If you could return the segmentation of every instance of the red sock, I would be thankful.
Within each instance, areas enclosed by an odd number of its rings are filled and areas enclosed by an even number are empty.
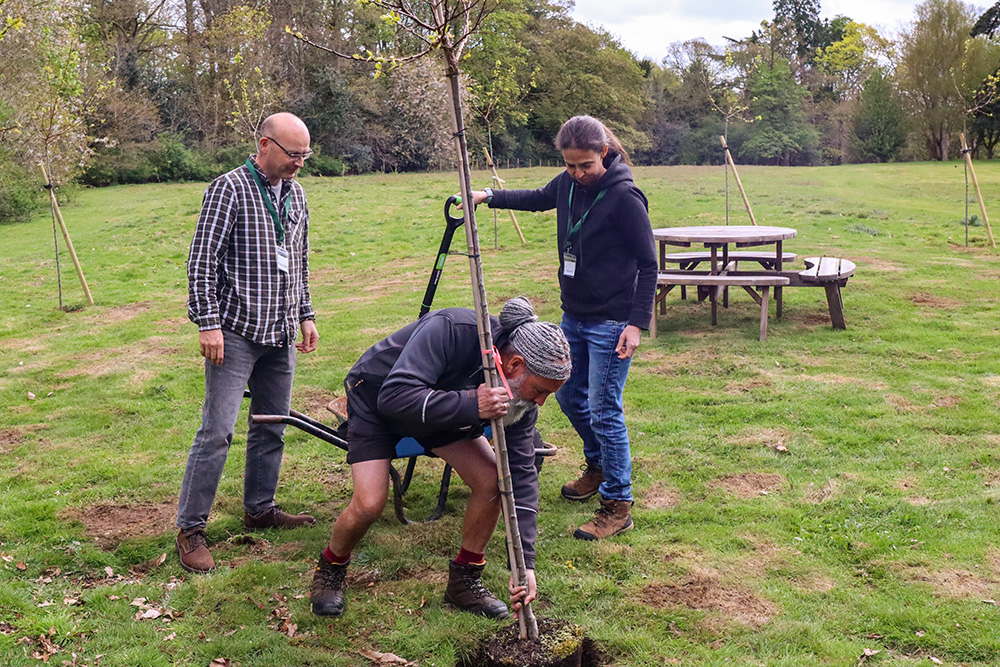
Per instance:
[[[327,546],[322,553],[322,558],[326,560],[329,564],[342,565],[348,563],[350,560],[350,552],[345,556],[341,556],[336,554],[330,550],[329,546]]]
[[[470,564],[479,565],[485,563],[485,553],[477,553],[466,550],[463,546],[460,550],[458,555],[455,560],[456,564],[461,565],[472,565]]]

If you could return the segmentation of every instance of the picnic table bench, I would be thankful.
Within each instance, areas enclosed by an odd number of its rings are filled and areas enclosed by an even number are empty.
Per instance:
[[[657,281],[658,289],[654,306],[654,315],[650,327],[650,337],[656,337],[656,305],[661,305],[667,294],[676,286],[694,285],[707,287],[713,291],[710,298],[712,307],[712,324],[717,325],[717,302],[718,290],[733,286],[743,287],[761,307],[759,340],[764,341],[767,335],[767,324],[770,288],[790,285],[790,280],[787,276],[771,275],[728,273],[721,275],[716,275],[695,271],[682,271],[680,272],[664,272],[658,273]]]

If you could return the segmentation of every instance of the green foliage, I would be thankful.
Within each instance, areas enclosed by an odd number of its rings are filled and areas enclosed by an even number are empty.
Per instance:
[[[147,145],[132,143],[100,148],[87,168],[79,178],[81,184],[99,187],[115,185],[162,182],[207,181],[238,166],[253,152],[253,146],[238,144],[217,149],[203,150],[188,147],[180,136],[163,133]]]
[[[812,163],[818,144],[818,133],[808,122],[803,107],[803,101],[806,91],[794,81],[787,62],[779,60],[772,67],[762,63],[752,73],[748,86],[751,97],[750,115],[756,119],[748,131],[748,137],[739,150],[739,155],[749,161],[760,164],[797,165]]]
[[[22,222],[28,219],[38,206],[40,199],[40,174],[30,172],[22,161],[16,159],[11,152],[0,147],[0,223],[9,222]]]
[[[854,117],[853,130],[856,151],[867,161],[886,162],[894,158],[906,141],[907,127],[906,116],[897,98],[892,83],[881,70],[876,68],[865,82],[860,96],[858,108]]]

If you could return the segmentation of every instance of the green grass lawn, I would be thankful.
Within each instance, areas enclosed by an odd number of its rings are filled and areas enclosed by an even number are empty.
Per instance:
[[[561,449],[542,467],[537,614],[578,623],[616,666],[703,665],[996,665],[1000,660],[1000,482],[998,257],[983,226],[963,227],[965,186],[960,162],[781,169],[744,167],[740,171],[759,223],[795,227],[786,251],[849,258],[859,267],[843,293],[848,330],[832,330],[822,289],[786,288],[784,317],[770,319],[768,340],[757,341],[758,306],[736,292],[711,328],[708,305],[670,295],[657,340],[643,339],[626,388],[626,413],[633,445],[636,530],[598,545],[571,538],[597,504],[562,501],[558,488],[578,472],[582,447],[553,400],[542,409],[541,431]],[[62,209],[97,305],[87,307],[67,253],[60,253],[65,310],[61,312],[49,214],[0,230],[0,665],[204,666],[219,658],[240,666],[365,665],[360,650],[393,653],[424,667],[453,667],[499,626],[449,609],[441,603],[448,559],[456,552],[466,491],[455,481],[443,520],[402,527],[388,509],[355,553],[345,617],[330,621],[312,616],[308,598],[311,569],[350,493],[350,472],[341,451],[290,428],[278,502],[318,515],[316,528],[247,534],[240,523],[245,422],[239,426],[207,532],[220,568],[206,577],[183,572],[173,550],[173,514],[190,443],[199,424],[203,382],[195,327],[187,321],[185,262],[204,183],[83,190]],[[365,348],[415,317],[444,227],[443,202],[458,184],[451,173],[304,179],[311,205],[311,283],[321,348],[299,358],[293,405],[321,420],[345,373]],[[494,214],[483,207],[478,216],[489,299],[494,310],[511,295],[527,294],[545,319],[559,321],[553,214],[517,214],[528,243],[522,246],[505,212],[497,216],[499,249],[494,249]],[[725,224],[722,168],[637,168],[637,182],[649,197],[653,226]],[[467,259],[448,260],[435,306],[471,306]],[[407,505],[412,516],[432,509],[441,464],[422,460]],[[502,527],[491,545],[487,582],[497,592],[506,585]],[[505,171],[508,187],[539,187],[555,174],[553,167]],[[1000,164],[977,165],[988,207],[1000,200]],[[732,223],[745,224],[738,191],[731,189]]]

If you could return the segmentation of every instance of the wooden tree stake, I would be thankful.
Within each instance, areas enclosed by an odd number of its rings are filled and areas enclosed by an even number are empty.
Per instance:
[[[752,209],[741,181],[726,141],[725,137],[720,135],[720,140],[725,152],[727,162],[732,169],[737,184],[741,194],[750,219],[753,225],[757,225]]]
[[[502,387],[498,374],[484,281],[474,206],[466,205],[463,209],[474,302],[486,384],[492,388]],[[513,488],[502,418],[493,418],[491,423],[500,494],[501,507],[505,525],[510,566],[515,579],[523,586],[527,584],[527,572],[514,503]],[[447,44],[442,44],[447,68],[446,73],[450,86],[450,108],[459,160],[460,189],[463,202],[472,202],[471,172],[463,119],[457,60]],[[537,622],[529,605],[523,605],[518,614],[521,638],[538,639]]]
[[[62,217],[58,202],[47,171],[44,164],[39,163],[39,167],[41,171],[49,193],[50,199],[50,204],[55,214],[68,250],[74,265],[88,303],[90,305],[94,305],[94,302],[72,242],[67,228]]]
[[[505,190],[504,181],[500,178],[496,169],[495,164],[487,148],[484,145],[483,150],[487,164],[490,168],[492,172],[493,186],[498,189]],[[512,209],[507,209],[513,223],[522,243],[525,245],[526,241],[518,222]]]
[[[976,193],[979,206],[988,234],[991,247],[996,249],[996,246],[987,214],[983,197],[978,182],[973,165],[970,152],[967,146],[966,139],[964,133],[960,133],[960,137],[962,150],[971,179]],[[968,219],[965,224],[968,225]]]

